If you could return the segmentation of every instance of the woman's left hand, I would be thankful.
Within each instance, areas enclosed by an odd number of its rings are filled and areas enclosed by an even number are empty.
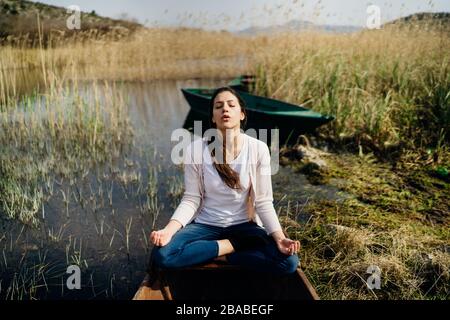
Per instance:
[[[283,238],[285,239],[280,239],[276,240],[277,248],[278,246],[279,251],[287,255],[291,255],[295,254],[299,251],[300,247],[300,243],[299,241],[295,241],[288,238]]]

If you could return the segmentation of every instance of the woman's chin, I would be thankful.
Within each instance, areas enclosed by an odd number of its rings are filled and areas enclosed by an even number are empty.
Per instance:
[[[236,124],[228,123],[229,122],[226,122],[222,123],[219,127],[218,125],[218,129],[223,130],[230,129],[234,129],[238,126]]]

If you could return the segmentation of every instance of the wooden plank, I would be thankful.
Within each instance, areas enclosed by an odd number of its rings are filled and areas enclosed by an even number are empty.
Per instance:
[[[261,274],[243,270],[238,266],[227,265],[222,262],[215,261],[214,263],[175,270],[162,270],[158,272],[159,277],[151,287],[148,274],[135,295],[134,300],[175,300],[179,299],[220,300],[225,300],[231,298],[238,298],[286,300],[319,300],[317,293],[299,266],[294,274],[261,278]]]
[[[312,301],[313,300],[320,300],[320,298],[315,289],[310,282],[306,276],[301,268],[297,268],[297,271],[296,271],[301,280],[304,284],[308,292],[310,293]]]
[[[162,292],[159,287],[159,283],[157,280],[153,286],[153,288],[150,284],[150,278],[149,274],[147,274],[141,284],[138,290],[135,295],[134,294],[133,300],[166,300]]]

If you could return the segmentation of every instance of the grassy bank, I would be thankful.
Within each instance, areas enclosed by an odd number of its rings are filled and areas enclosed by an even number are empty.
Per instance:
[[[303,204],[301,211],[293,210],[294,206],[280,208],[284,227],[291,237],[301,240],[302,248],[300,253],[303,268],[323,299],[448,299],[450,294],[449,282],[450,278],[450,235],[448,227],[450,220],[450,182],[435,176],[424,168],[411,171],[404,168],[394,168],[384,163],[377,162],[373,157],[363,157],[346,153],[331,153],[325,157],[328,169],[307,173],[304,163],[297,161],[286,162],[296,171],[306,173],[309,179],[317,184],[317,175],[323,176],[319,184],[338,187],[345,196],[340,201],[316,200]],[[367,272],[368,266],[377,266],[381,271],[380,289],[368,289],[366,282],[370,276]],[[300,214],[309,216],[306,222],[295,222]]]

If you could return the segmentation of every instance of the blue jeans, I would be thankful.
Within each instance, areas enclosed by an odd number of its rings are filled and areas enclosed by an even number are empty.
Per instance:
[[[265,230],[253,222],[248,222],[224,228],[193,222],[192,222],[177,232],[168,244],[162,247],[154,247],[152,254],[152,259],[155,264],[162,268],[180,268],[204,263],[212,260],[218,256],[218,245],[217,240],[226,239],[229,232],[238,230],[244,234],[256,234],[265,237],[269,240],[269,244],[261,248],[236,252],[227,255],[227,260],[230,264],[242,266],[244,268],[260,272],[265,272],[277,274],[287,274],[295,272],[299,262],[299,258],[296,254],[292,255],[286,255],[280,252],[273,238],[267,234]]]

